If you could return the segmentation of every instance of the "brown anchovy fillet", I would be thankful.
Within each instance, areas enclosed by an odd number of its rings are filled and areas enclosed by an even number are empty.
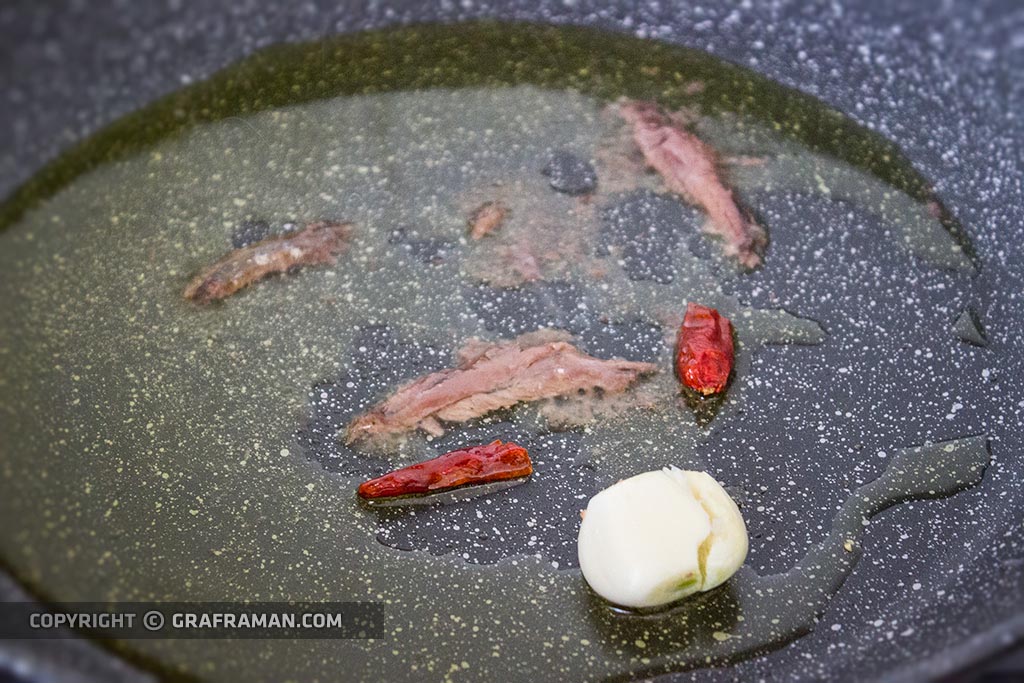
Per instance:
[[[294,267],[335,263],[337,256],[347,250],[352,232],[352,223],[329,221],[310,222],[302,231],[275,236],[245,247],[230,252],[193,279],[184,291],[184,297],[199,303],[206,303],[227,298],[243,288],[269,275],[285,272]]]
[[[496,230],[506,219],[510,213],[509,207],[501,201],[487,201],[474,210],[469,218],[470,237],[474,240],[478,240]]]
[[[726,186],[719,172],[717,155],[714,149],[686,130],[683,124],[651,102],[626,101],[619,104],[619,113],[633,128],[633,139],[641,150],[648,165],[658,172],[669,189],[704,209],[709,219],[704,230],[723,237],[725,254],[736,258],[745,267],[754,268],[761,264],[761,255],[767,243],[767,237],[763,229],[737,203],[730,188]]]
[[[346,431],[346,442],[350,443],[368,437],[401,433],[418,428],[437,436],[444,432],[443,422],[464,422],[519,403],[557,397],[571,397],[597,389],[607,395],[623,392],[641,376],[653,373],[658,369],[654,364],[615,359],[605,360],[587,355],[566,341],[566,335],[550,330],[544,330],[493,344],[473,339],[460,351],[457,366],[424,376],[400,388],[388,398],[351,423]]]

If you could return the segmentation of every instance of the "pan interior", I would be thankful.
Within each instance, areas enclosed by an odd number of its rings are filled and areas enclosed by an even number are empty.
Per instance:
[[[983,348],[965,344],[952,325],[967,298],[988,299],[971,280],[979,265],[962,229],[893,145],[811,100],[712,57],[662,44],[578,29],[480,24],[406,29],[270,49],[112,126],[46,169],[5,204],[0,242],[0,427],[3,433],[0,514],[20,521],[0,531],[1,556],[20,579],[53,600],[367,600],[386,602],[388,639],[333,642],[136,641],[117,645],[170,671],[212,680],[265,679],[348,671],[358,678],[418,679],[424,671],[481,678],[623,677],[725,663],[782,645],[812,628],[857,561],[867,520],[898,501],[952,496],[968,505],[990,455],[980,416],[991,402]],[[575,565],[576,516],[593,492],[625,476],[670,464],[712,472],[740,501],[753,538],[749,565],[727,586],[662,613],[638,615],[612,610],[589,593]],[[350,449],[337,436],[351,418],[405,380],[448,365],[464,340],[506,338],[545,327],[566,330],[591,355],[657,362],[662,371],[641,388],[651,401],[622,402],[585,427],[557,428],[551,414],[525,407],[380,452]],[[772,235],[763,269],[741,274],[701,232],[702,215],[666,191],[654,174],[624,175],[609,156],[623,136],[609,105],[618,97],[646,98],[693,113],[695,130],[725,157],[730,180]],[[496,438],[528,444],[538,473],[520,486],[430,505],[369,509],[355,503],[353,487],[369,475],[452,448]],[[357,239],[337,265],[264,281],[218,306],[199,308],[180,297],[190,276],[251,234],[320,218],[352,220]],[[734,320],[739,340],[738,370],[727,398],[708,422],[679,398],[667,341],[690,299],[717,307]],[[585,200],[555,190],[542,169],[557,152],[594,164],[598,189]],[[498,198],[513,208],[505,232],[478,243],[466,239],[466,216],[480,202]],[[558,257],[540,262],[541,280],[519,284],[501,252],[525,243]],[[953,519],[914,517],[915,533],[953,532]],[[964,560],[951,546],[932,557],[935,577]],[[553,414],[571,423],[581,406],[561,404]]]

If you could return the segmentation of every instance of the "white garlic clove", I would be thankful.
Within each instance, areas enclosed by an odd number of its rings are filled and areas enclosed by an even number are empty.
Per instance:
[[[669,603],[696,592],[708,590],[724,582],[742,565],[747,553],[747,535],[742,517],[734,502],[716,481],[705,473],[683,471],[673,467],[641,474],[619,482],[594,496],[589,503],[579,533],[578,550],[581,569],[586,580],[597,593],[611,602],[628,607],[653,607]]]
[[[712,531],[704,543],[703,571],[704,579],[701,591],[707,591],[725,582],[738,570],[745,560],[748,550],[748,537],[744,520],[737,505],[721,485],[707,473],[694,471],[685,471],[692,492],[710,519]]]

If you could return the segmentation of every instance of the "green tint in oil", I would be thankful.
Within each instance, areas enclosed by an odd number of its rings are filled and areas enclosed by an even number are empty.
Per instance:
[[[931,184],[911,167],[895,145],[813,99],[701,52],[647,40],[640,49],[635,38],[579,28],[487,23],[451,26],[427,26],[331,38],[312,44],[285,45],[269,48],[206,81],[180,91],[116,123],[46,167],[10,199],[0,212],[0,228],[86,169],[139,152],[160,140],[202,123],[325,98],[427,88],[498,87],[527,84],[537,87],[572,90],[602,100],[624,97],[656,100],[667,107],[700,104],[707,114],[726,111],[750,117],[817,152],[825,153],[875,176],[918,201],[932,201]],[[973,254],[956,221],[943,213],[942,222],[969,257]],[[685,85],[700,82],[701,93],[689,92]]]
[[[208,680],[420,680],[424,677],[481,680],[626,679],[723,663],[779,646],[808,631],[854,564],[863,520],[901,499],[949,494],[980,479],[988,454],[982,436],[908,451],[894,457],[883,477],[851,494],[824,540],[788,573],[761,578],[746,568],[725,586],[657,614],[623,614],[592,596],[577,570],[560,571],[533,554],[482,567],[456,557],[397,551],[376,542],[376,518],[354,502],[355,479],[332,475],[298,457],[293,435],[316,382],[337,373],[353,340],[352,321],[386,323],[428,342],[487,336],[452,285],[475,277],[479,249],[464,240],[466,210],[492,187],[529,200],[518,216],[557,217],[583,258],[544,273],[579,286],[589,306],[613,316],[659,320],[666,302],[698,298],[730,314],[740,331],[739,373],[763,343],[821,344],[825,333],[813,322],[779,311],[752,310],[722,293],[724,273],[680,249],[670,285],[630,280],[612,260],[593,257],[595,214],[576,200],[550,191],[536,164],[551,147],[594,155],[617,125],[603,114],[606,104],[623,96],[700,109],[699,133],[726,153],[760,155],[765,162],[734,173],[739,190],[779,187],[843,197],[903,227],[905,247],[938,266],[970,269],[970,250],[928,187],[893,145],[806,97],[706,55],[668,45],[582,29],[520,25],[476,24],[402,29],[271,48],[116,123],[52,163],[0,208],[0,350],[0,516],[20,521],[0,532],[0,555],[11,571],[41,595],[54,600],[377,600],[387,604],[387,639],[338,641],[131,641],[115,647],[168,673]],[[181,299],[189,275],[227,250],[232,226],[252,215],[275,220],[327,217],[354,220],[359,233],[340,265],[262,283],[215,308],[198,308]],[[668,464],[702,468],[698,424],[671,406],[595,424],[581,437],[593,464],[609,480]],[[415,224],[455,246],[457,257],[433,268],[413,263],[388,242],[393,229]],[[651,391],[675,393],[667,347]],[[650,442],[641,453],[629,449],[641,436]],[[395,456],[414,458],[420,441]],[[650,175],[638,184],[660,189]],[[509,234],[528,229],[513,220]]]

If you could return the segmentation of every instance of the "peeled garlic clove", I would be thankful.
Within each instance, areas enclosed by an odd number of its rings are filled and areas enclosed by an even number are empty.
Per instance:
[[[586,580],[597,593],[611,602],[628,607],[652,607],[669,603],[696,592],[709,590],[725,581],[743,564],[748,548],[746,529],[738,508],[721,486],[707,474],[670,468],[641,474],[619,482],[594,496],[589,503],[580,528],[578,543],[580,566]]]
[[[748,537],[744,521],[737,505],[721,485],[707,473],[694,471],[684,471],[691,491],[709,518],[712,528],[709,536],[703,544],[703,566],[704,580],[701,590],[707,591],[725,582],[738,570],[745,560],[748,550]]]
[[[581,569],[587,581],[597,593],[614,603],[627,606],[642,607],[662,604],[699,590],[703,581],[699,568],[698,548],[711,531],[710,519],[693,496],[683,473],[677,470],[647,472],[619,482],[594,496],[589,503],[579,531],[578,550]]]

